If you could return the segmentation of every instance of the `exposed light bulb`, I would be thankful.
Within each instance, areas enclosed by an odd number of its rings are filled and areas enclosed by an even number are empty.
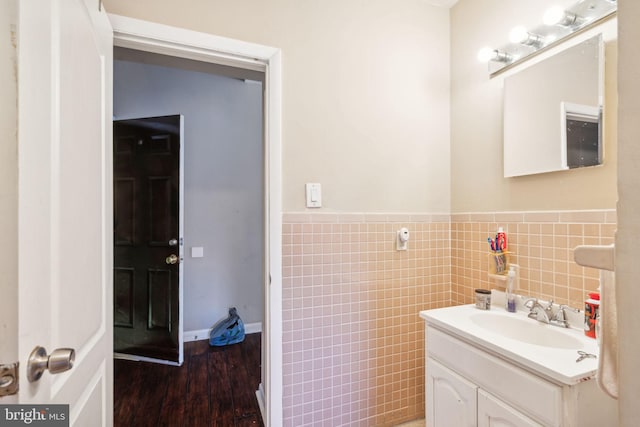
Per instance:
[[[545,38],[542,36],[528,32],[525,27],[521,26],[517,26],[512,29],[509,36],[510,43],[521,44],[531,46],[535,48],[540,48],[545,45]]]
[[[490,61],[494,61],[499,62],[508,63],[512,62],[515,58],[511,54],[487,47],[483,47],[478,53],[477,57],[479,61],[485,63]]]
[[[511,43],[517,43],[515,44],[521,43],[527,40],[529,36],[529,34],[525,27],[521,26],[517,26],[512,29],[509,35],[509,39]]]
[[[561,22],[565,16],[565,10],[560,6],[557,5],[547,9],[543,17],[543,23],[548,26],[552,26],[557,24]]]
[[[566,11],[562,7],[558,6],[553,6],[545,12],[543,19],[543,23],[548,26],[559,25],[565,27],[571,27],[575,28],[579,27],[585,23],[585,18],[581,17],[574,13]]]
[[[477,55],[478,61],[485,63],[489,62],[495,55],[495,50],[491,48],[487,47],[482,47],[479,51]]]

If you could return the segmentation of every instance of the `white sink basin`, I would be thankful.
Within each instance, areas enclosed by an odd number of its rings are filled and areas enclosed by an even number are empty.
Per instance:
[[[582,341],[570,334],[554,326],[542,323],[530,318],[514,317],[510,317],[496,314],[488,311],[472,314],[469,319],[480,327],[487,330],[492,333],[501,335],[508,338],[526,343],[540,346],[557,348],[562,349],[579,349],[583,347]]]
[[[577,362],[579,351],[597,355],[598,351],[596,340],[586,337],[580,328],[562,328],[540,322],[527,317],[528,311],[519,311],[515,313],[509,313],[501,306],[494,305],[490,311],[477,310],[473,304],[422,311],[420,315],[426,322],[427,326],[439,329],[485,350],[499,357],[504,358],[519,366],[537,373],[542,376],[556,382],[572,385],[591,378],[595,375],[597,368],[597,358],[588,358]]]

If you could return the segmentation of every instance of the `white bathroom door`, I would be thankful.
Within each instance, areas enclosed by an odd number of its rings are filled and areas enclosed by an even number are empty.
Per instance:
[[[18,4],[18,53],[19,134],[18,145],[19,179],[18,229],[19,315],[18,319],[20,376],[19,402],[25,404],[69,404],[71,426],[112,426],[113,399],[112,336],[112,156],[111,152],[112,68],[112,31],[107,17],[98,0],[20,0]],[[28,382],[27,359],[35,346],[41,346],[50,354],[55,348],[75,348],[75,362],[71,370],[54,375],[46,371],[38,381]]]

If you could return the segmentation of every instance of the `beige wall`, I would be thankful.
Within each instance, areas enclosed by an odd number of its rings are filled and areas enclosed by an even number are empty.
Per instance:
[[[304,211],[304,183],[319,182],[323,185],[323,212],[448,212],[450,204],[449,171],[449,10],[431,6],[421,0],[404,0],[400,3],[386,0],[351,1],[333,0],[314,2],[296,0],[258,1],[191,0],[185,3],[167,0],[105,0],[105,6],[108,12],[281,48],[283,65],[283,208],[285,212]]]
[[[0,311],[0,363],[9,363],[17,361],[17,329],[15,325],[17,320],[17,200],[17,76],[15,27],[16,17],[15,1],[0,1],[0,234],[2,241],[0,248],[0,259],[2,259],[2,273],[0,277],[0,292],[2,304]],[[4,398],[0,403],[8,403],[8,399]]]
[[[616,185],[617,137],[616,132],[617,113],[616,84],[616,43],[607,43],[606,53],[605,146],[605,165],[598,167],[503,179],[502,120],[502,91],[503,77],[489,78],[486,65],[476,61],[477,51],[484,46],[499,47],[507,43],[510,29],[519,24],[530,28],[540,25],[545,8],[557,1],[553,0],[536,1],[524,0],[460,0],[451,10],[451,34],[452,122],[451,145],[452,167],[452,212],[470,212],[581,209],[614,209],[617,198]]]

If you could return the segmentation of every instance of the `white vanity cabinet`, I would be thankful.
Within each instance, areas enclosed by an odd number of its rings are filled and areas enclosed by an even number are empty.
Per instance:
[[[536,427],[541,425],[532,420],[528,417],[481,389],[478,389],[478,420],[477,427],[516,427],[521,426]]]
[[[427,357],[426,379],[427,383],[427,426],[440,427],[446,426],[467,427],[494,427],[539,426],[541,425],[499,400],[469,381],[432,359]]]
[[[446,426],[475,427],[477,423],[477,395],[478,387],[464,378],[432,359],[428,357],[426,369],[426,395],[429,400],[427,404],[429,419],[426,425],[433,426]]]
[[[592,374],[574,380],[570,383],[555,379],[543,370],[539,372],[521,359],[511,359],[508,351],[496,351],[496,337],[473,336],[464,330],[448,329],[442,320],[444,316],[431,318],[422,311],[421,315],[426,321],[426,426],[431,427],[505,427],[542,426],[557,427],[608,426],[617,425],[617,406],[615,401],[599,390]],[[564,355],[571,358],[570,362],[575,365],[575,350],[564,350]]]

